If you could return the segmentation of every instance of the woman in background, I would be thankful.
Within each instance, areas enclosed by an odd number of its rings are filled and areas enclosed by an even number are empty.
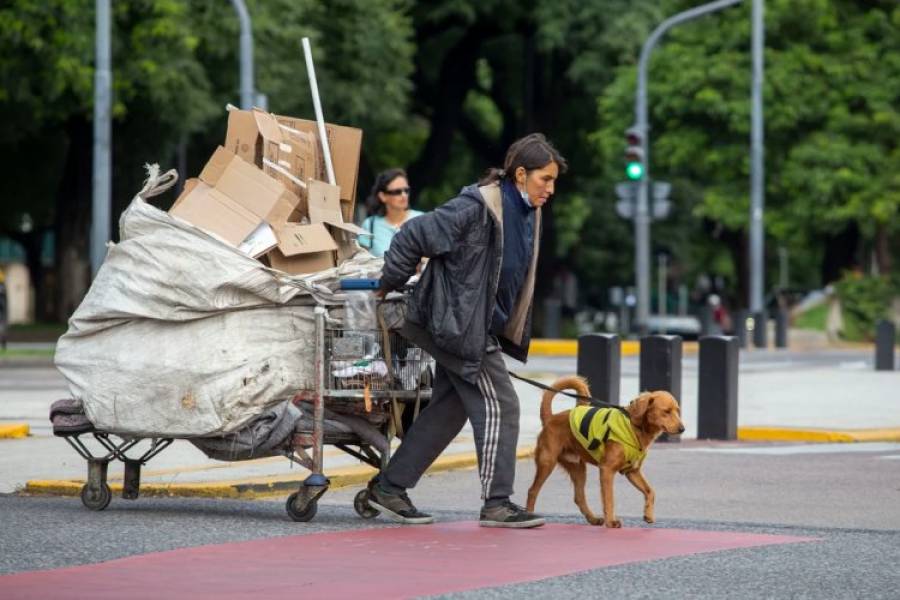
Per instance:
[[[406,172],[398,167],[381,172],[377,177],[367,201],[369,215],[363,222],[362,227],[372,234],[371,236],[359,236],[359,244],[368,249],[375,256],[383,256],[395,234],[405,222],[424,213],[410,208],[410,189]]]

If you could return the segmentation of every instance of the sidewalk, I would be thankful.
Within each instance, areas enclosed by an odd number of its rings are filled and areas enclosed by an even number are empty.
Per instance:
[[[863,441],[900,441],[900,403],[895,400],[900,381],[900,372],[875,372],[871,366],[871,352],[867,349],[851,354],[851,360],[824,367],[813,364],[793,365],[777,351],[748,350],[767,360],[756,370],[742,370],[739,381],[739,439],[746,441],[780,442]],[[279,457],[237,462],[212,461],[186,441],[179,440],[142,468],[141,495],[240,497],[284,496],[297,488],[308,472]],[[40,406],[40,415],[31,420],[31,435],[23,439],[0,439],[0,493],[15,492],[78,495],[86,475],[86,462],[63,440],[52,436],[45,408],[65,390],[57,394],[50,394],[45,403],[34,397],[31,406]],[[514,380],[522,408],[518,456],[529,457],[540,429],[539,412],[541,390]],[[365,484],[375,471],[330,445],[325,454],[325,470],[333,487]],[[686,429],[682,439],[687,443],[697,438],[697,379],[695,358],[686,353],[682,387],[682,411]],[[467,426],[436,463],[434,470],[475,467],[475,457],[471,431]],[[557,366],[555,372],[542,372],[539,358],[525,366],[509,360],[509,368],[550,385],[559,374],[575,372],[575,358],[556,355],[551,358]],[[633,369],[624,371],[620,390],[624,404],[638,392],[638,379]],[[110,465],[109,480],[115,496],[121,486],[122,464],[117,462]],[[13,424],[5,415],[10,414],[5,402],[0,407],[0,427]],[[571,406],[571,399],[557,398],[553,407],[557,412]],[[20,406],[9,410],[26,410]]]

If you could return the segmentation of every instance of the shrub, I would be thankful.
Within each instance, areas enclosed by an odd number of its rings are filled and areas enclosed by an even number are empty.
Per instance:
[[[889,318],[889,310],[892,299],[897,292],[897,282],[888,277],[871,277],[851,272],[846,274],[835,286],[841,305],[844,324],[843,337],[849,340],[858,340],[873,341],[876,324],[880,319]]]

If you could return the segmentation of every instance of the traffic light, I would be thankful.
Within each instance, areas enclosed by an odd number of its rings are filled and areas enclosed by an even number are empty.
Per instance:
[[[645,170],[644,166],[643,137],[641,130],[636,127],[631,127],[626,132],[626,136],[627,146],[625,152],[625,159],[626,165],[625,169],[626,175],[630,180],[638,180],[642,179]]]

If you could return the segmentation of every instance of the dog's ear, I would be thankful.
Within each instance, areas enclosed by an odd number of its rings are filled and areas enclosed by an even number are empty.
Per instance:
[[[628,411],[632,425],[637,428],[641,428],[644,424],[646,414],[653,402],[653,396],[651,392],[643,392],[629,404]]]

